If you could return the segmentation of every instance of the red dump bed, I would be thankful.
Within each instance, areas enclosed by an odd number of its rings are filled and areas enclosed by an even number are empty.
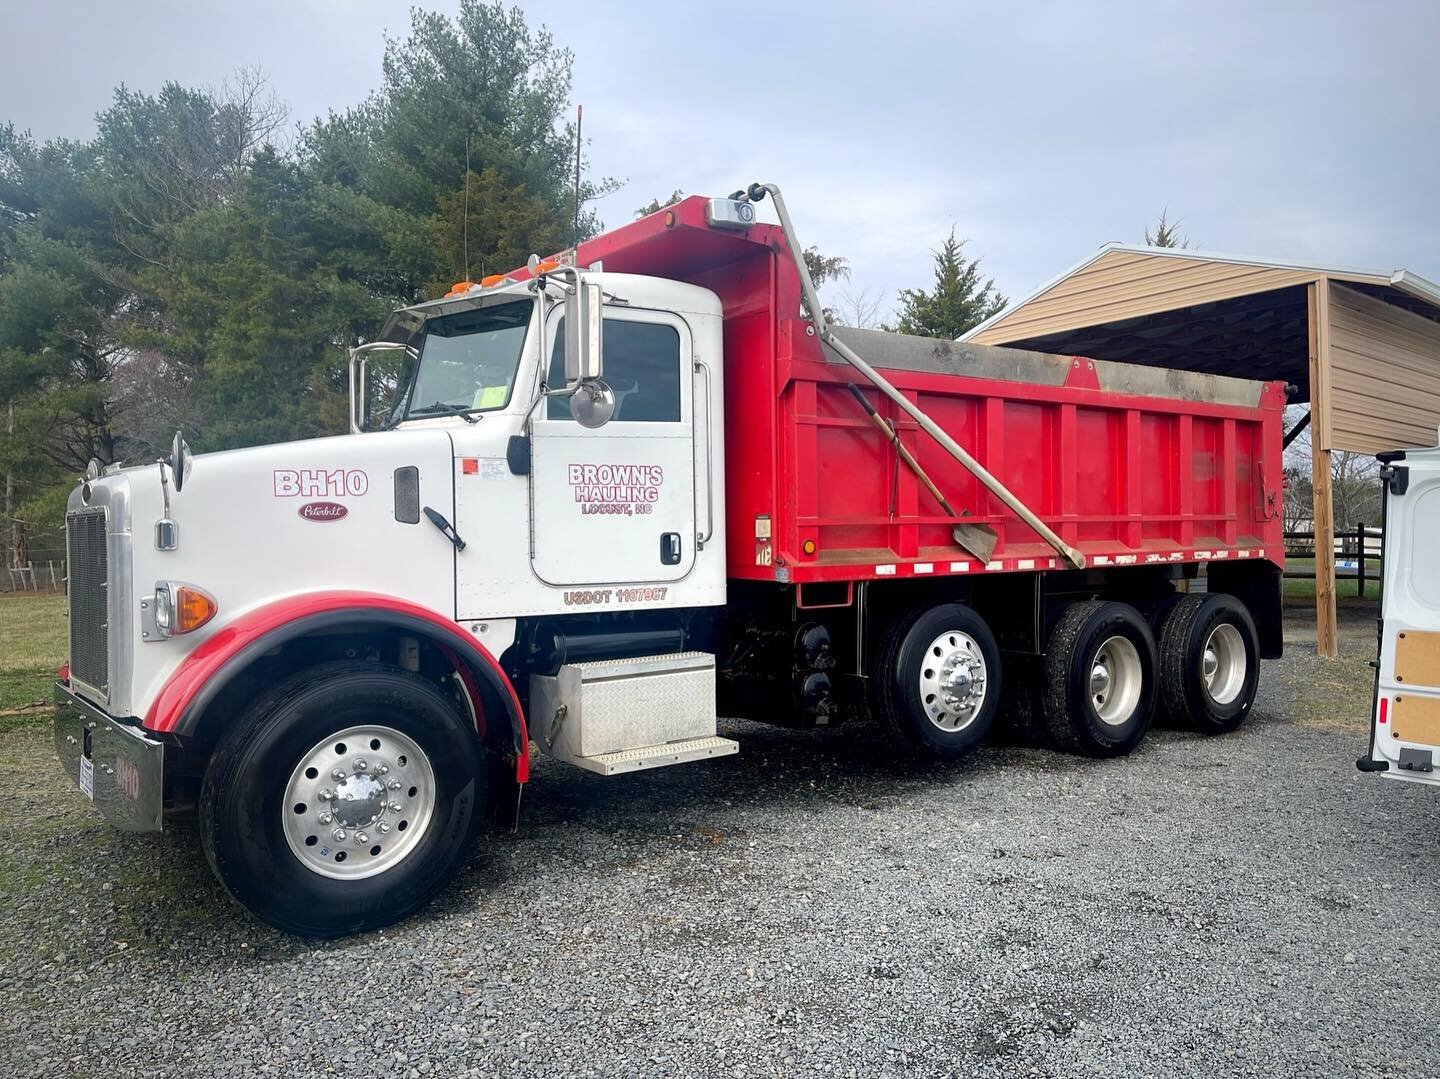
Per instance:
[[[694,197],[580,246],[579,264],[690,281],[716,291],[724,305],[728,559],[734,578],[802,582],[1041,570],[1063,566],[1049,546],[987,493],[967,471],[842,360],[825,355],[800,310],[800,286],[780,228],[761,224],[738,232],[707,227],[704,198]],[[1283,558],[1281,513],[1283,385],[865,331],[841,330],[845,342],[890,379],[1047,523],[1097,566]],[[980,562],[953,543],[950,520],[851,395],[845,384],[858,383],[956,510],[999,533],[990,562]]]

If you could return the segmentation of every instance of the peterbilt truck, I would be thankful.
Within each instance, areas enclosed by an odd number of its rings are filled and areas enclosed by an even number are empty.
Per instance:
[[[1261,658],[1280,654],[1282,384],[1086,359],[837,327],[824,316],[780,191],[760,183],[722,198],[691,197],[561,253],[395,312],[376,339],[352,350],[350,434],[194,456],[178,433],[168,457],[144,467],[91,469],[68,504],[70,656],[57,681],[56,747],[62,764],[103,815],[122,829],[161,831],[167,812],[195,806],[207,859],[229,893],[262,920],[290,933],[327,937],[386,925],[420,908],[457,872],[482,831],[516,826],[533,751],[607,777],[729,757],[740,745],[717,728],[717,715],[791,725],[877,722],[903,756],[958,759],[989,738],[1002,708],[1017,735],[1059,750],[1104,757],[1134,751],[1158,714],[1213,734],[1238,727],[1253,706]],[[386,402],[369,403],[382,359],[398,372]],[[757,219],[767,197],[779,224]],[[1204,566],[1207,591],[1188,590]]]

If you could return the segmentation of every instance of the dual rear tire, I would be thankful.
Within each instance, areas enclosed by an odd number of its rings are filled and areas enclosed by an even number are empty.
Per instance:
[[[1178,595],[1155,608],[1156,628],[1137,609],[1119,602],[1089,601],[1072,604],[1057,621],[1048,643],[1040,705],[1042,737],[1057,748],[1097,757],[1125,755],[1139,746],[1157,714],[1170,724],[1212,735],[1232,731],[1248,717],[1258,688],[1258,637],[1251,617],[1241,602],[1225,594]]]
[[[1061,749],[1090,756],[1105,757],[1129,754],[1143,739],[1151,725],[1157,701],[1157,648],[1151,629],[1139,612],[1124,603],[1097,600],[1074,603],[1065,610],[1050,634],[1044,666],[1042,694],[1043,727],[1051,743]]]
[[[1156,626],[1132,605],[1093,599],[1069,604],[1052,628],[1043,660],[1022,669],[1009,660],[1014,677],[1006,695],[1009,724],[1020,739],[1095,758],[1129,754],[1142,742],[1157,714],[1205,734],[1233,731],[1249,714],[1258,685],[1258,640],[1253,622],[1243,605],[1228,595],[1172,596],[1152,611]],[[951,603],[910,612],[896,619],[881,640],[871,671],[872,708],[893,744],[904,754],[954,760],[987,740],[1001,704],[1001,667],[996,639],[980,614],[962,604]]]

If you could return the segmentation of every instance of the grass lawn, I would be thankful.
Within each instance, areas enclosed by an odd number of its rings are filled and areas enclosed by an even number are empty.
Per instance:
[[[1315,591],[1315,582],[1313,578],[1287,578],[1282,581],[1282,593],[1286,600],[1307,599],[1313,602]],[[1355,570],[1337,571],[1336,597],[1339,604],[1358,597],[1358,581],[1353,575]],[[1373,603],[1379,593],[1379,581],[1380,563],[1378,559],[1367,559],[1366,568],[1365,597]],[[1314,572],[1314,558],[1287,558],[1285,565],[1287,571]],[[1350,573],[1349,577],[1339,575],[1343,573]]]
[[[68,629],[63,595],[54,594],[19,593],[0,595],[0,713],[36,703],[50,703],[51,686],[56,670],[65,660],[68,650]]]

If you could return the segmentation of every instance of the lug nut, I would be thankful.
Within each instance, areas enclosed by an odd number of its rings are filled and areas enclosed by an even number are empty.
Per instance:
[[[332,813],[324,812],[319,815],[319,822],[323,825],[327,825],[331,823],[333,819]]]
[[[327,788],[318,792],[317,796],[318,800],[325,801],[333,800],[334,792]]]
[[[338,781],[344,780],[346,778],[346,774],[344,770],[339,768],[337,768],[332,771],[332,778]]]
[[[382,763],[383,764],[378,765],[376,769],[377,774],[382,775],[387,774],[389,770],[388,766]]]
[[[357,845],[364,845],[369,843],[369,837],[365,832],[362,831],[356,832],[354,838]]]
[[[356,773],[367,771],[367,763],[365,759],[361,758],[356,758],[353,762],[353,768]]]
[[[376,825],[377,831],[381,834],[388,834],[390,827],[387,822],[381,821]]]
[[[343,842],[347,836],[346,830],[343,828],[336,828],[332,833],[332,838],[338,842]]]
[[[398,813],[402,811],[402,805],[398,802],[391,802],[388,807],[391,812]]]
[[[399,790],[403,784],[398,780],[393,780],[388,783],[389,790]]]

